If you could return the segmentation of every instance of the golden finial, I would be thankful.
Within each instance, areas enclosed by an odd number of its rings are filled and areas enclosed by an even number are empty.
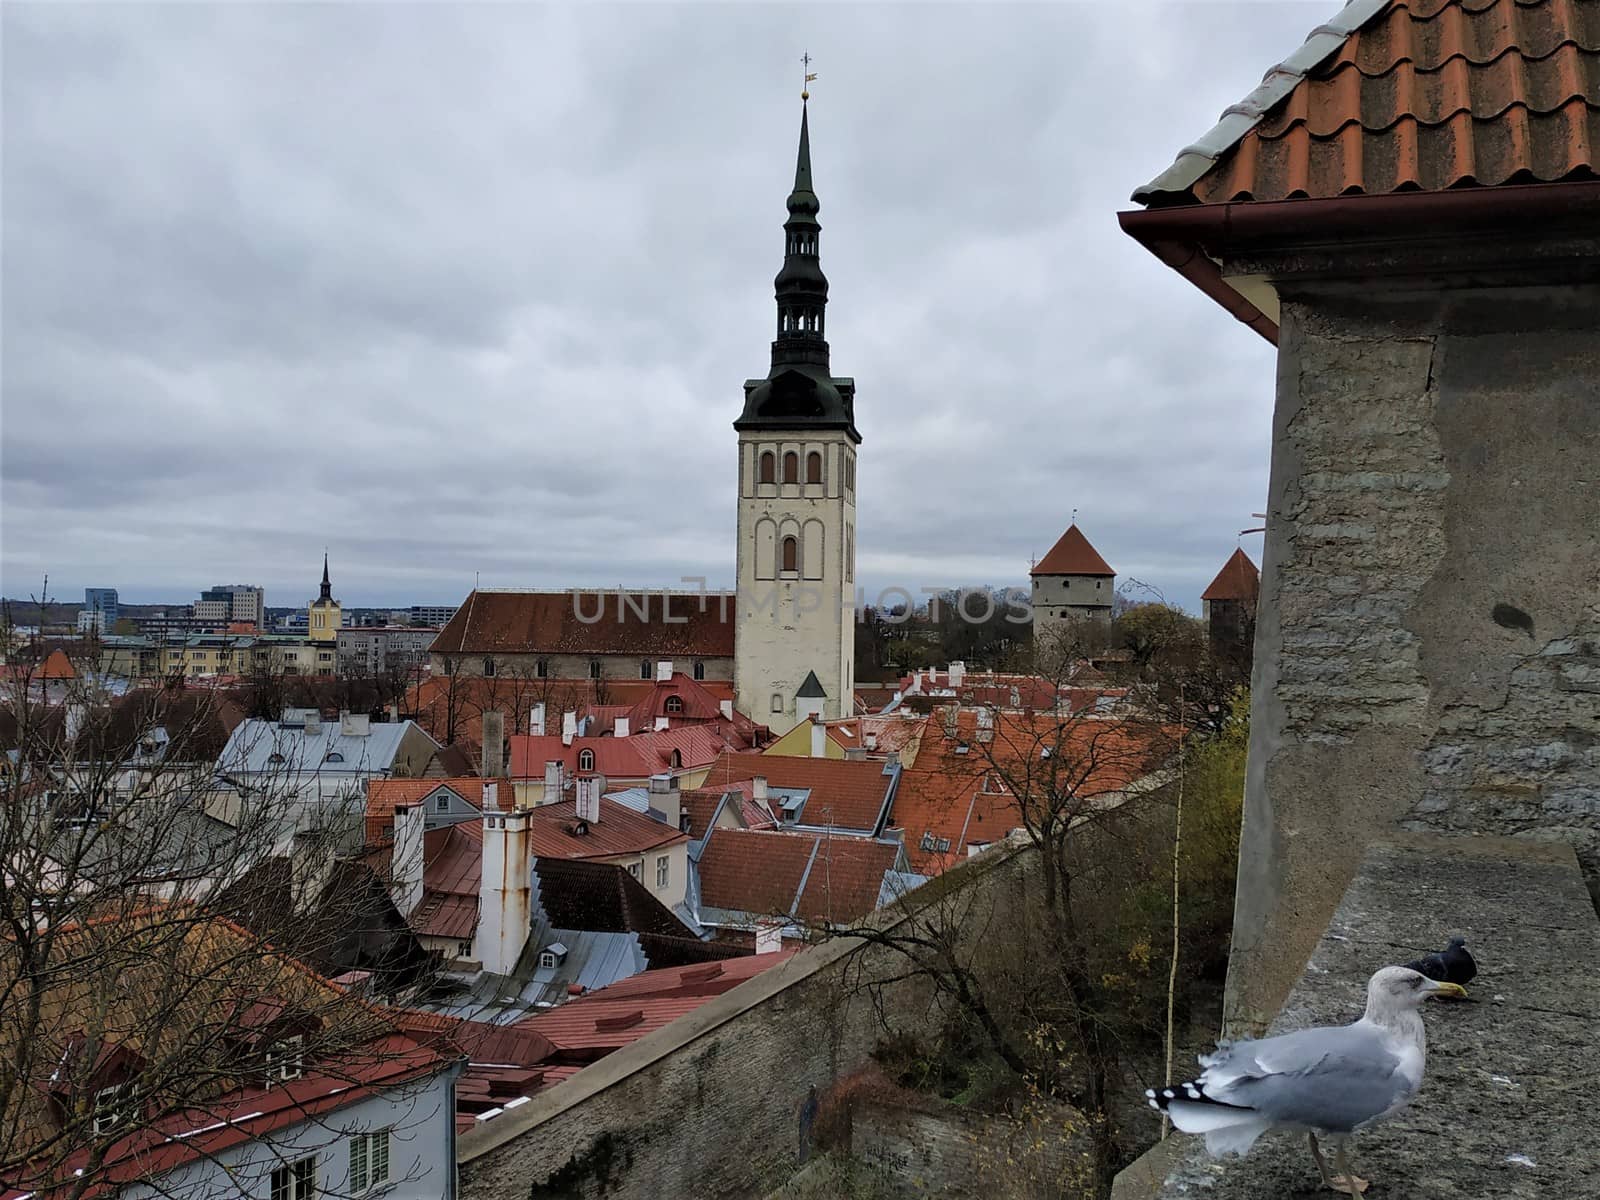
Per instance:
[[[803,102],[809,100],[809,94],[808,85],[818,77],[815,73],[809,73],[803,68],[809,68],[809,65],[812,60],[808,52],[802,55],[803,69],[803,88],[801,95]]]

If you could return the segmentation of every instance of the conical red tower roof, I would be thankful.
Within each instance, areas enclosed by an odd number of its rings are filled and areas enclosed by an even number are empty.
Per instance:
[[[1044,557],[1033,568],[1031,575],[1071,575],[1115,577],[1115,572],[1098,553],[1074,523],[1067,530]]]
[[[1253,602],[1257,599],[1259,590],[1259,570],[1240,547],[1234,552],[1202,595],[1202,600],[1213,601],[1243,600]]]

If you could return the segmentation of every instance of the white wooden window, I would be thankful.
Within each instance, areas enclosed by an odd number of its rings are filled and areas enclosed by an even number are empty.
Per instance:
[[[315,1200],[318,1191],[317,1180],[316,1158],[314,1155],[299,1159],[274,1169],[271,1175],[271,1200]]]
[[[266,1053],[266,1063],[269,1082],[296,1079],[303,1075],[303,1036],[295,1035],[270,1045]]]
[[[388,1183],[390,1176],[390,1130],[384,1129],[369,1133],[355,1136],[350,1139],[350,1187],[352,1196],[361,1196]]]
[[[99,1089],[94,1093],[93,1108],[93,1132],[97,1137],[111,1132],[127,1120],[130,1085],[123,1083]]]
[[[656,858],[656,885],[659,890],[668,887],[670,875],[670,856],[663,855]]]

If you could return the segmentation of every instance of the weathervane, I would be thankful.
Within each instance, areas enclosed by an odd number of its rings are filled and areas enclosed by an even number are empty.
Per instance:
[[[801,95],[802,101],[807,101],[809,97],[808,85],[817,78],[817,74],[808,72],[809,65],[812,60],[809,52],[805,52],[802,57],[803,67],[803,89]]]

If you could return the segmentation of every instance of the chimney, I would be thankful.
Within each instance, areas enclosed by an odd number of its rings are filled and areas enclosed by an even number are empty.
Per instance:
[[[670,682],[673,675],[673,662],[670,660],[662,660],[657,662],[656,667],[656,682]]]
[[[782,948],[782,922],[770,919],[757,920],[755,935],[755,951],[757,955],[779,952]]]
[[[546,707],[544,701],[534,705],[529,716],[529,735],[534,736],[545,736],[545,717]]]
[[[562,717],[562,741],[564,746],[570,746],[576,734],[576,711],[565,711]]]
[[[730,699],[724,699],[719,702],[719,709],[723,719],[732,721],[733,717],[733,701]]]
[[[826,758],[827,736],[827,730],[825,724],[814,716],[811,720],[810,733],[810,756],[816,758]]]
[[[307,709],[304,713],[303,722],[305,734],[310,737],[321,737],[321,714],[319,710],[313,709]]]
[[[484,970],[495,975],[511,974],[528,940],[531,926],[531,897],[530,864],[527,852],[526,813],[520,812],[503,813],[489,806],[495,784],[485,783],[485,809],[480,891],[480,909],[475,948]]]
[[[961,687],[964,679],[965,669],[964,661],[952,661],[948,668],[948,675],[949,683],[952,688],[957,688]]]
[[[648,788],[650,794],[657,795],[669,793],[672,789],[672,783],[671,776],[667,774],[654,774],[650,777]]]
[[[614,721],[614,736],[620,738],[627,738],[630,733],[630,719],[626,717],[617,717]]]
[[[863,747],[850,747],[845,749],[844,754],[845,760],[850,761],[866,761],[867,757],[867,750]]]
[[[579,819],[587,821],[591,825],[598,825],[601,819],[600,798],[605,786],[605,778],[599,775],[586,775],[578,777],[576,784],[577,797],[576,814]]]
[[[500,777],[505,773],[504,750],[504,734],[505,720],[503,711],[489,710],[482,713],[482,760],[479,773],[486,779]]]
[[[870,752],[876,751],[878,744],[878,735],[876,731],[870,730],[863,730],[863,743],[866,749]]]
[[[885,762],[886,768],[891,767],[898,767],[900,764],[900,753],[897,751],[888,751],[885,756]]]
[[[397,723],[399,719],[399,713],[398,704],[391,703],[386,706],[386,721],[389,723]]]
[[[483,783],[481,792],[484,811],[499,812],[498,783],[493,780],[488,780]]]
[[[390,895],[402,918],[408,917],[421,902],[423,891],[424,839],[425,809],[419,805],[412,806],[398,805],[394,811],[390,880]]]
[[[659,715],[654,718],[654,731],[666,731],[669,727],[669,718],[664,715]]]
[[[365,713],[353,714],[343,710],[340,715],[340,735],[346,737],[363,738],[370,735],[370,715]]]
[[[550,760],[545,763],[545,777],[543,803],[554,803],[560,800],[563,786],[563,764],[561,760]]]
[[[752,780],[752,795],[755,800],[765,803],[768,797],[768,781],[766,776],[755,776]]]

